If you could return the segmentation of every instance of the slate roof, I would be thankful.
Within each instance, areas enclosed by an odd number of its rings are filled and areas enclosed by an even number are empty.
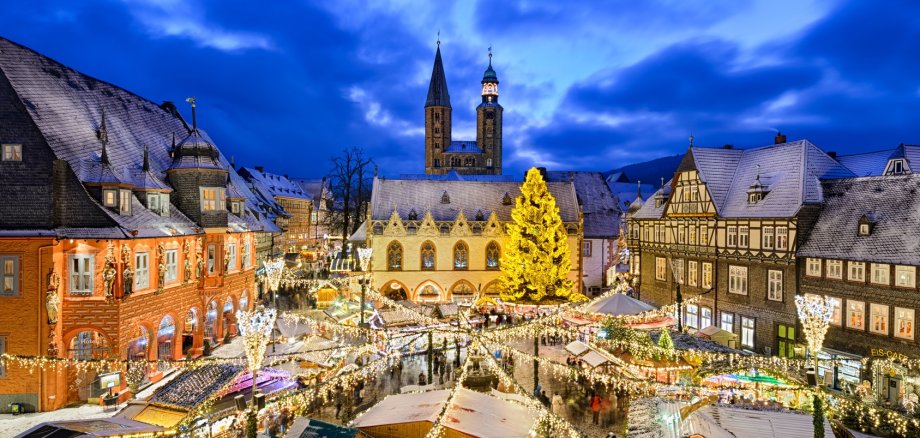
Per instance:
[[[914,173],[920,171],[920,145],[902,144],[893,149],[888,149],[865,153],[839,156],[838,161],[849,169],[857,176],[877,176],[882,175],[886,168],[889,160],[893,158],[906,158],[908,165]]]
[[[554,182],[573,182],[578,201],[582,209],[583,215],[584,237],[589,238],[616,238],[619,234],[619,225],[621,210],[618,205],[617,199],[610,190],[601,172],[585,172],[549,171],[546,175],[546,180]]]
[[[258,189],[264,188],[268,190],[271,196],[278,197],[282,197],[306,200],[313,200],[312,196],[304,191],[301,185],[285,176],[271,173],[255,168],[245,167],[240,170],[240,174],[249,181],[257,180],[260,184],[255,186]]]
[[[415,174],[401,174],[398,179],[411,180],[455,181],[468,181],[491,182],[522,182],[522,180],[512,175],[469,174],[467,175],[461,175],[456,170],[452,169],[446,173],[441,175]]]
[[[825,203],[813,228],[798,252],[799,256],[875,262],[919,266],[920,261],[920,174],[899,176],[866,177],[823,182]],[[869,236],[857,236],[857,230],[860,219],[867,215],[877,220]]]
[[[479,147],[475,140],[452,140],[448,146],[448,147],[444,149],[444,153],[474,153],[478,154],[484,152]]]
[[[611,191],[617,199],[619,208],[625,211],[631,207],[634,203],[636,198],[641,194],[641,199],[647,199],[656,190],[652,184],[640,184],[629,182],[619,182],[608,178],[607,184]]]
[[[777,218],[794,216],[803,205],[821,203],[823,198],[820,181],[854,177],[853,173],[807,140],[790,142],[743,150],[735,149],[692,147],[687,153],[698,171],[701,180],[705,183],[715,205],[717,214],[722,217]],[[752,204],[748,202],[748,191],[759,177],[760,182],[766,186],[769,192],[763,200]],[[650,198],[634,217],[640,218],[661,217],[665,206],[657,207]],[[669,182],[666,192],[670,192]]]
[[[157,186],[165,180],[165,171],[175,164],[169,154],[175,139],[185,139],[187,145],[215,144],[203,130],[191,137],[185,122],[165,106],[161,106],[124,89],[81,73],[16,43],[0,37],[0,69],[11,85],[56,157],[67,161],[81,180],[85,182],[113,178],[132,185],[137,182],[136,169],[142,169],[145,145],[149,150],[149,169],[151,180],[142,184]],[[161,224],[156,218],[171,220],[146,211],[144,207],[134,203],[132,216],[123,216],[105,211],[124,229],[156,228]],[[110,170],[103,169],[100,159],[101,144],[97,136],[105,112],[106,149]],[[230,178],[247,200],[247,207],[254,210],[253,196],[237,173],[230,171]],[[82,227],[65,230],[70,235],[111,235],[119,233]],[[226,158],[215,149],[216,157],[198,165],[226,169],[230,168]],[[254,216],[244,221],[277,230],[274,224]],[[174,218],[176,227],[183,228],[188,218]],[[146,217],[152,222],[145,225],[137,222]]]
[[[434,106],[443,106],[450,107],[450,99],[448,91],[446,78],[442,62],[439,45],[438,44],[429,86],[425,107]]]
[[[324,179],[294,179],[293,181],[300,187],[303,192],[310,196],[314,203],[314,210],[317,211],[321,208],[321,202],[326,198],[331,199],[331,193],[329,189],[328,184]]]
[[[656,206],[655,198],[663,192],[665,196],[669,196],[671,192],[671,186],[672,180],[668,180],[663,186],[650,195],[638,209],[631,214],[631,218],[642,219],[662,218],[667,205],[666,201],[659,206]]]
[[[371,200],[372,220],[388,220],[395,209],[403,220],[407,219],[411,210],[415,210],[420,221],[424,216],[425,212],[430,210],[435,221],[453,221],[462,210],[468,220],[473,220],[480,209],[487,220],[493,211],[501,222],[511,220],[510,214],[514,205],[503,205],[503,197],[507,192],[512,199],[520,195],[520,183],[514,182],[444,181],[424,180],[410,180],[375,178]],[[563,222],[578,222],[578,207],[574,185],[570,182],[547,182],[549,191],[555,198]],[[442,197],[446,191],[451,203],[442,203]]]

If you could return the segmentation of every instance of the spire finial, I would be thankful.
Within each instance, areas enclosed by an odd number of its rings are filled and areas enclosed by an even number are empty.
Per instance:
[[[148,148],[146,144],[144,146],[143,159],[142,170],[146,172],[150,170],[149,161],[149,157]]]
[[[106,148],[106,142],[102,142],[101,158],[100,160],[103,165],[108,165],[110,164],[108,158]]]
[[[693,148],[693,143],[694,137],[691,130],[691,132],[689,136],[689,147]]]
[[[641,180],[637,180],[637,195],[640,199],[641,197]]]
[[[493,55],[492,51],[492,47],[491,44],[488,48],[489,66],[491,66],[492,57]]]
[[[103,106],[101,109],[101,120],[100,125],[97,132],[97,136],[100,141],[105,145],[108,141],[107,132],[107,128],[105,110]]]
[[[664,184],[664,179],[665,178],[661,177],[661,188],[663,188]]]
[[[230,163],[231,165],[231,169],[235,170],[235,156],[231,155]]]
[[[760,175],[760,167],[762,167],[758,164],[757,166],[756,164],[756,179],[759,183]]]
[[[196,98],[194,97],[188,97],[185,101],[191,104],[192,118],[193,132],[197,131],[196,108]]]
[[[437,35],[437,39],[436,43],[439,49],[440,43],[440,30],[438,30]]]

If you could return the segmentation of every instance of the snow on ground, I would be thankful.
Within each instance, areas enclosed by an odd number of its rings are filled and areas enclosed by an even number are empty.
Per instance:
[[[105,412],[101,406],[88,404],[75,407],[59,409],[54,411],[37,413],[24,414],[16,416],[8,415],[3,415],[0,420],[0,436],[7,437],[13,437],[41,423],[53,421],[97,419],[111,417],[117,412],[111,408]],[[119,410],[128,404],[123,404],[118,406]]]
[[[697,416],[695,427],[705,427],[699,423],[711,423],[715,426],[710,429],[722,429],[736,436],[748,438],[803,437],[807,438],[813,436],[812,416],[806,413],[787,411],[766,411],[745,409],[723,405],[712,405],[698,410],[691,414],[690,418]],[[824,426],[825,436],[830,437],[834,436],[830,424],[825,420]],[[704,433],[701,429],[694,432]]]

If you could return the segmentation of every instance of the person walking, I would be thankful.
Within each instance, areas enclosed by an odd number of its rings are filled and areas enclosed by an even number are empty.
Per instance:
[[[565,404],[560,394],[556,392],[552,399],[552,412],[561,418],[565,418]]]
[[[592,411],[592,421],[594,425],[599,425],[599,416],[601,409],[602,402],[600,397],[596,392],[591,399],[590,403],[590,407]]]
[[[419,382],[419,386],[426,386],[427,384],[427,382],[425,374],[420,372],[418,382]]]

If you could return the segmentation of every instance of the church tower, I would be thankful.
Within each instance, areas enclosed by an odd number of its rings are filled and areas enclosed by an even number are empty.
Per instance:
[[[449,163],[445,163],[444,150],[450,146],[451,138],[451,110],[450,99],[440,51],[440,41],[438,41],[436,53],[425,106],[425,174],[444,174]]]
[[[477,108],[477,143],[483,155],[483,173],[499,175],[502,173],[502,116],[503,108],[498,102],[498,90],[499,82],[495,71],[492,66],[492,55],[490,47],[489,54],[489,65],[485,72],[481,82],[482,88],[482,101]]]

